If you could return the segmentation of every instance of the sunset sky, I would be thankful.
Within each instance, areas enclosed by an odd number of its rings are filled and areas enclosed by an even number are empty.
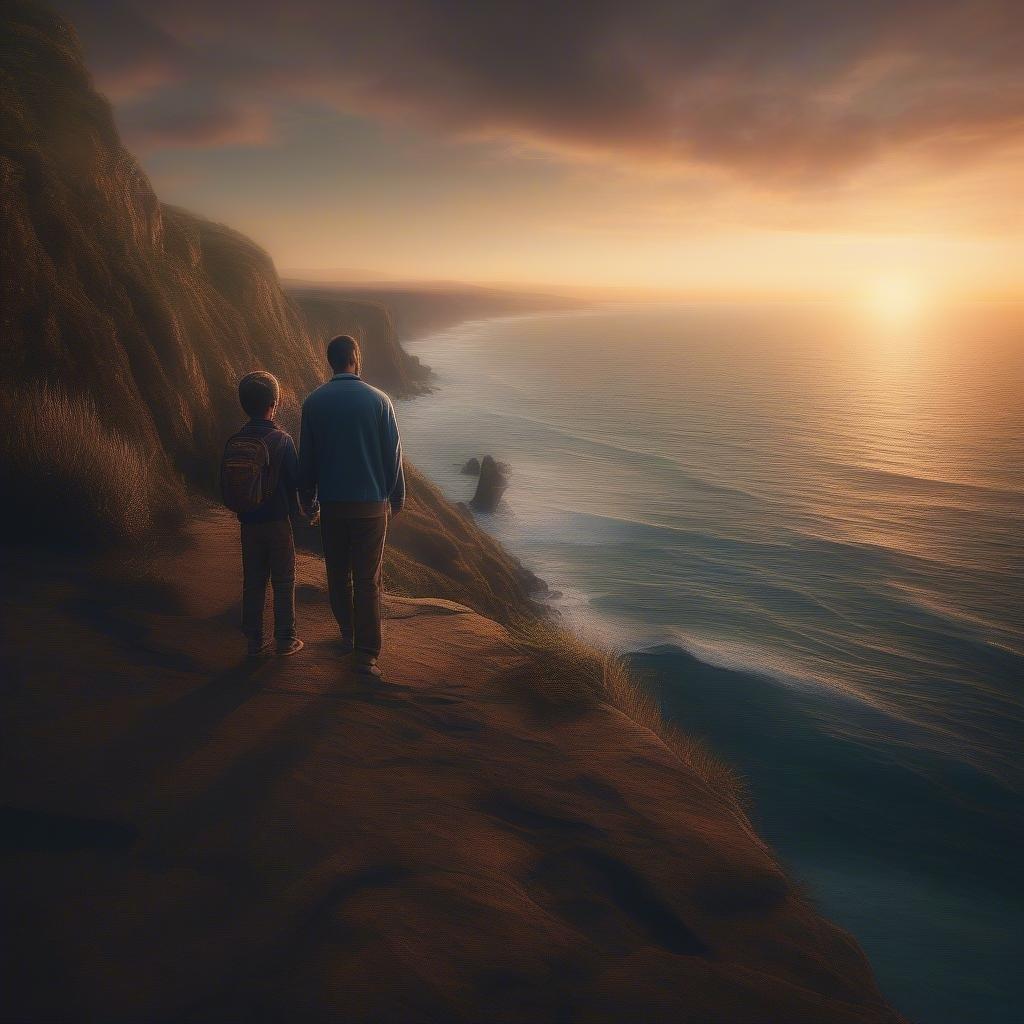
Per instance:
[[[371,271],[387,277],[662,288],[698,293],[861,292],[1024,294],[1024,4],[1016,0],[655,2],[475,3],[183,0],[164,5],[66,0],[57,6],[77,24],[99,86],[112,100],[124,139],[149,172],[161,197],[232,225],[259,240],[286,274]]]

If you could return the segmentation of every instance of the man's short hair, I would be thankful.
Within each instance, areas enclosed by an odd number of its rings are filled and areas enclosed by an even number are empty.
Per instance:
[[[278,380],[270,373],[263,371],[255,371],[244,376],[240,381],[238,387],[239,400],[244,411],[251,417],[256,418],[264,416],[280,399],[280,386]]]
[[[349,366],[354,364],[356,373],[360,373],[361,359],[361,353],[359,344],[353,337],[346,335],[339,335],[331,340],[327,346],[327,358],[332,369],[337,373],[345,371]]]

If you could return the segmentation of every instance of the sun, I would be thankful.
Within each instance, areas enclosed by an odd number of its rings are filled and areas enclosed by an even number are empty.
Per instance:
[[[868,311],[877,322],[894,327],[906,326],[919,318],[923,309],[925,299],[924,290],[918,282],[911,279],[893,276],[873,281],[866,290],[865,303]]]

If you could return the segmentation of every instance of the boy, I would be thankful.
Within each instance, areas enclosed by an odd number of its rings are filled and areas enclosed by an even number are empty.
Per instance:
[[[300,512],[297,496],[298,462],[293,438],[273,422],[280,400],[280,384],[272,374],[260,371],[247,374],[238,384],[239,404],[251,419],[228,443],[221,470],[226,503],[236,511],[240,522],[243,578],[242,627],[248,642],[248,656],[257,658],[270,652],[263,635],[264,603],[268,578],[272,584],[276,651],[279,656],[292,656],[305,646],[295,632],[295,550],[290,514]],[[253,490],[238,501],[239,482]],[[319,506],[314,502],[306,512],[315,522]]]

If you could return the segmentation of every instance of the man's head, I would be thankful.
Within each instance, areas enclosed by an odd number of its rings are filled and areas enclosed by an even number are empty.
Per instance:
[[[334,373],[352,373],[359,374],[361,365],[361,354],[359,344],[353,337],[346,335],[341,335],[332,339],[327,345],[327,358]]]
[[[270,373],[263,371],[255,371],[244,376],[239,382],[238,389],[240,403],[244,411],[253,419],[272,418],[280,399],[280,388],[278,380]]]

